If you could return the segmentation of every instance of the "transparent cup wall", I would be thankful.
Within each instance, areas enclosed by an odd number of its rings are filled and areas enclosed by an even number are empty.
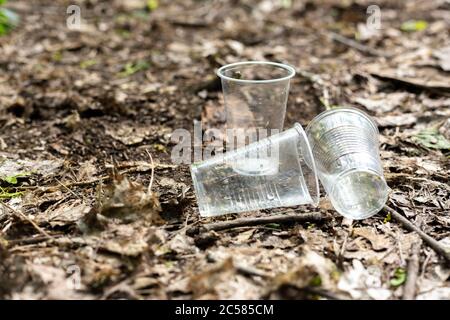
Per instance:
[[[317,205],[319,196],[318,181],[310,147],[305,133],[300,125],[296,124],[293,128],[246,146],[192,165],[191,172],[201,216],[211,216],[279,207],[284,207],[308,204]],[[239,170],[252,163],[266,163],[265,167],[271,170],[255,170],[243,174]]]
[[[289,90],[290,79],[295,75],[295,70],[287,65],[276,63],[260,61],[252,61],[231,64],[220,68],[217,74],[221,79],[226,112],[226,119],[227,137],[238,137],[237,141],[227,143],[233,143],[235,149],[277,133],[281,132],[283,127]],[[270,168],[265,168],[263,163],[257,162],[253,168],[251,163],[244,164],[242,168],[236,167],[242,174],[252,173],[262,166],[264,171]],[[245,139],[238,139],[245,136]]]
[[[313,119],[307,128],[307,133],[313,152],[317,167],[319,178],[327,193],[334,207],[340,214],[353,219],[361,219],[369,217],[379,212],[386,202],[389,189],[384,178],[382,166],[379,155],[378,138],[379,134],[375,123],[370,117],[361,111],[351,108],[337,108],[324,112]]]

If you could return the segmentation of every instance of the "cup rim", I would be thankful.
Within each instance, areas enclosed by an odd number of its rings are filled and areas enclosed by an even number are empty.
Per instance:
[[[312,167],[311,169],[313,173],[314,177],[314,181],[315,189],[313,185],[315,194],[313,196],[310,191],[309,189],[308,191],[309,193],[313,202],[312,203],[316,208],[319,203],[320,199],[320,193],[318,176],[318,172],[316,167],[315,160],[313,154],[312,149],[306,134],[303,128],[299,123],[295,123],[294,126],[297,132],[304,140],[307,148],[306,152],[308,152],[309,156],[312,161]]]
[[[376,214],[382,210],[384,206],[387,202],[389,197],[389,187],[385,178],[384,179],[384,175],[370,168],[350,168],[339,174],[336,178],[330,190],[327,194],[330,199],[334,209],[340,214],[346,218],[350,218],[355,220],[359,220],[368,218]],[[333,196],[335,192],[338,187],[337,182],[344,177],[351,174],[356,172],[361,172],[375,175],[379,177],[383,181],[386,186],[385,192],[383,196],[383,203],[379,208],[375,208],[368,212],[363,216],[359,218],[355,218],[348,215],[344,212],[338,210],[334,204]]]
[[[376,123],[369,115],[362,111],[354,107],[338,107],[330,109],[329,109],[322,112],[312,119],[305,129],[306,133],[308,133],[312,126],[327,116],[328,116],[335,113],[342,112],[348,112],[357,114],[362,116],[369,121],[376,134],[380,134],[379,133],[378,127]]]
[[[226,80],[243,83],[253,83],[257,84],[262,83],[272,83],[290,79],[296,74],[295,70],[292,66],[285,64],[267,61],[245,61],[241,62],[238,62],[225,65],[219,68],[216,73],[218,77]],[[266,65],[275,66],[286,70],[290,73],[288,75],[283,77],[271,79],[263,80],[258,80],[240,79],[229,77],[224,74],[224,71],[234,67],[242,66],[244,65]]]

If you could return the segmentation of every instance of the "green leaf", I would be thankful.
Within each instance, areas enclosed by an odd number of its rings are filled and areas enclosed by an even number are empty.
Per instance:
[[[12,176],[0,177],[0,180],[2,180],[10,184],[12,184],[14,185],[18,183],[18,178],[21,178],[29,176],[33,173],[30,172],[23,172]]]
[[[320,276],[318,275],[316,275],[316,276],[312,278],[309,284],[311,286],[317,287],[321,285],[322,284],[322,280]]]
[[[0,8],[0,36],[4,35],[14,28],[19,24],[19,16],[15,13],[12,11],[5,8]]]
[[[3,199],[9,199],[21,196],[24,193],[20,192],[11,192],[7,189],[3,188],[0,187],[0,200]]]
[[[401,29],[402,31],[409,32],[423,31],[424,30],[428,27],[428,23],[426,21],[422,20],[410,20],[403,23],[402,22]]]
[[[6,3],[8,1],[6,0],[0,0],[0,5],[2,5]]]
[[[282,7],[286,9],[288,9],[292,7],[292,0],[282,0]]]
[[[390,212],[389,211],[385,218],[383,222],[384,223],[390,222],[392,220],[392,216]]]
[[[132,75],[140,71],[142,71],[147,69],[151,66],[150,65],[148,62],[142,61],[140,61],[136,63],[127,63],[124,67],[123,71],[119,73],[120,76],[125,77]]]
[[[55,62],[61,62],[63,57],[63,53],[61,51],[57,51],[52,54],[52,60]]]
[[[80,62],[80,68],[84,69],[88,69],[88,68],[97,64],[98,62],[95,60],[85,60]]]
[[[157,9],[159,5],[159,1],[157,0],[147,0],[147,8],[149,11],[153,11]]]
[[[274,223],[268,223],[270,224],[266,224],[267,229],[268,228],[277,229],[281,229],[281,228],[280,224]]]
[[[426,148],[433,149],[450,150],[450,142],[441,134],[439,132],[437,128],[433,128],[431,129],[427,129],[423,130],[418,134],[413,137],[413,140],[417,143],[421,145]]]
[[[392,279],[391,277],[390,284],[391,286],[396,287],[400,286],[405,283],[407,276],[406,271],[402,268],[397,268],[394,273],[394,275]]]

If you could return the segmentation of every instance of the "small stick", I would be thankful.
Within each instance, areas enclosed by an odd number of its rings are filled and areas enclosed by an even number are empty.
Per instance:
[[[152,194],[151,193],[151,190],[154,178],[155,167],[152,156],[151,155],[150,153],[147,149],[145,150],[151,162],[151,176],[150,181],[148,187],[148,195]]]
[[[404,288],[402,300],[414,300],[416,295],[416,284],[418,276],[419,270],[419,264],[421,244],[421,240],[420,240],[412,245],[411,253],[408,261],[407,278]]]
[[[321,221],[324,217],[321,213],[317,212],[312,213],[308,213],[299,215],[297,214],[279,215],[263,217],[249,218],[239,218],[234,220],[205,224],[202,226],[208,231],[216,231],[228,229],[245,226],[254,226],[263,224],[276,223],[290,223],[294,222],[317,221]]]
[[[384,208],[387,212],[391,214],[391,216],[399,222],[406,228],[411,231],[415,231],[422,239],[425,243],[429,245],[435,252],[443,256],[446,260],[450,262],[450,251],[443,246],[437,241],[435,239],[428,235],[415,225],[406,218],[391,208],[386,205],[385,204]]]
[[[362,44],[356,41],[346,37],[334,32],[330,32],[329,37],[335,41],[355,49],[373,56],[380,56],[387,57],[387,55],[377,50]]]
[[[52,238],[46,231],[41,228],[32,220],[24,214],[23,213],[16,210],[10,206],[2,202],[0,202],[2,205],[10,211],[16,216],[27,221],[28,222],[40,233],[44,236],[48,238],[48,239],[52,239]]]
[[[13,245],[26,245],[35,244],[47,241],[49,240],[49,238],[45,236],[39,236],[30,238],[17,239],[7,240],[8,244]],[[53,239],[58,238],[63,236],[61,235],[56,235],[58,236],[53,236]]]

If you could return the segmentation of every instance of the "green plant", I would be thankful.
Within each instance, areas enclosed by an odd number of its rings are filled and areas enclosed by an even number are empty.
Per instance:
[[[139,61],[135,63],[130,62],[125,65],[123,69],[124,70],[119,73],[119,76],[124,77],[126,77],[134,74],[140,71],[142,71],[147,70],[150,66],[151,65],[147,62],[143,61]]]
[[[29,176],[32,175],[32,172],[22,172],[14,175],[2,177],[0,177],[0,181],[1,180],[9,184],[13,184],[14,185],[18,183],[18,178],[24,178]]]
[[[147,0],[147,8],[149,11],[153,11],[157,9],[159,5],[159,1],[157,0]]]
[[[13,12],[12,11],[5,8],[1,8],[1,6],[5,4],[8,0],[0,0],[0,36],[1,36],[6,34],[19,24],[19,17]]]
[[[422,20],[411,20],[404,22],[401,26],[401,30],[405,32],[412,32],[421,31],[425,30],[428,26],[428,24],[426,21]]]
[[[4,188],[0,187],[0,200],[7,199],[9,199],[21,196],[22,194],[22,192],[12,192],[8,189],[10,188]]]
[[[390,285],[394,287],[397,287],[405,283],[407,276],[406,270],[405,270],[402,268],[397,268],[395,271],[393,276],[390,281]]]
[[[413,141],[421,145],[426,148],[433,149],[450,150],[450,142],[441,134],[437,128],[429,128],[423,130],[413,137]]]

